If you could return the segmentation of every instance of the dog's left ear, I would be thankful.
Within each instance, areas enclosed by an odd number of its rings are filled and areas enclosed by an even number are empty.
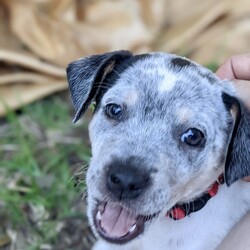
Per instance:
[[[250,112],[241,101],[236,98],[225,93],[221,95],[227,109],[229,109],[234,119],[234,126],[231,134],[231,138],[229,144],[228,149],[225,166],[225,179],[227,186],[231,185],[234,181],[250,175]]]

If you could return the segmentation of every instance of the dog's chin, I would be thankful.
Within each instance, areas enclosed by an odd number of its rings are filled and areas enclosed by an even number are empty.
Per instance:
[[[100,237],[104,239],[105,241],[116,244],[125,244],[130,241],[134,239],[143,233],[145,227],[145,223],[151,220],[156,217],[160,213],[156,213],[148,215],[144,215],[136,214],[132,211],[126,208],[117,202],[98,202],[92,213],[95,228]]]

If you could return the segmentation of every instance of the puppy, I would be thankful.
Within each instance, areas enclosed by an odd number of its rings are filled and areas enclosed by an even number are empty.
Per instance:
[[[185,58],[165,53],[154,53],[134,55],[128,51],[116,51],[110,53],[90,56],[71,63],[67,69],[69,88],[76,113],[73,121],[77,122],[91,103],[95,104],[93,118],[89,126],[89,131],[92,148],[92,157],[87,174],[88,200],[88,218],[94,232],[100,240],[94,245],[94,250],[210,250],[215,249],[230,230],[250,208],[250,185],[240,179],[250,174],[250,114],[237,97],[233,85],[228,81],[222,81],[209,70]]]

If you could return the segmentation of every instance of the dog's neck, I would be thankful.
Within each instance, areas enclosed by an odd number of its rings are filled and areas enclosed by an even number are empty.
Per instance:
[[[206,193],[194,200],[188,203],[177,204],[170,209],[167,213],[166,216],[172,218],[173,220],[177,220],[181,219],[194,212],[196,212],[203,208],[207,203],[209,199],[216,195],[218,191],[219,185],[224,184],[224,176],[222,175],[220,175],[217,180],[213,183]]]

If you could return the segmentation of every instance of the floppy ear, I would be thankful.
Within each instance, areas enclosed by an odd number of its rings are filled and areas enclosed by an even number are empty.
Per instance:
[[[93,55],[88,57],[82,58],[69,64],[67,68],[67,79],[69,84],[69,88],[73,104],[76,112],[73,122],[76,123],[87,109],[91,102],[95,100],[99,93],[105,78],[113,69],[115,65],[133,56],[130,51],[116,51],[99,55]]]
[[[237,100],[236,98],[225,93],[221,95],[226,106],[231,112],[235,119],[233,130],[231,134],[231,138],[229,143],[227,156],[225,166],[225,179],[227,186],[231,185],[234,181],[250,175],[250,112],[241,101]]]

